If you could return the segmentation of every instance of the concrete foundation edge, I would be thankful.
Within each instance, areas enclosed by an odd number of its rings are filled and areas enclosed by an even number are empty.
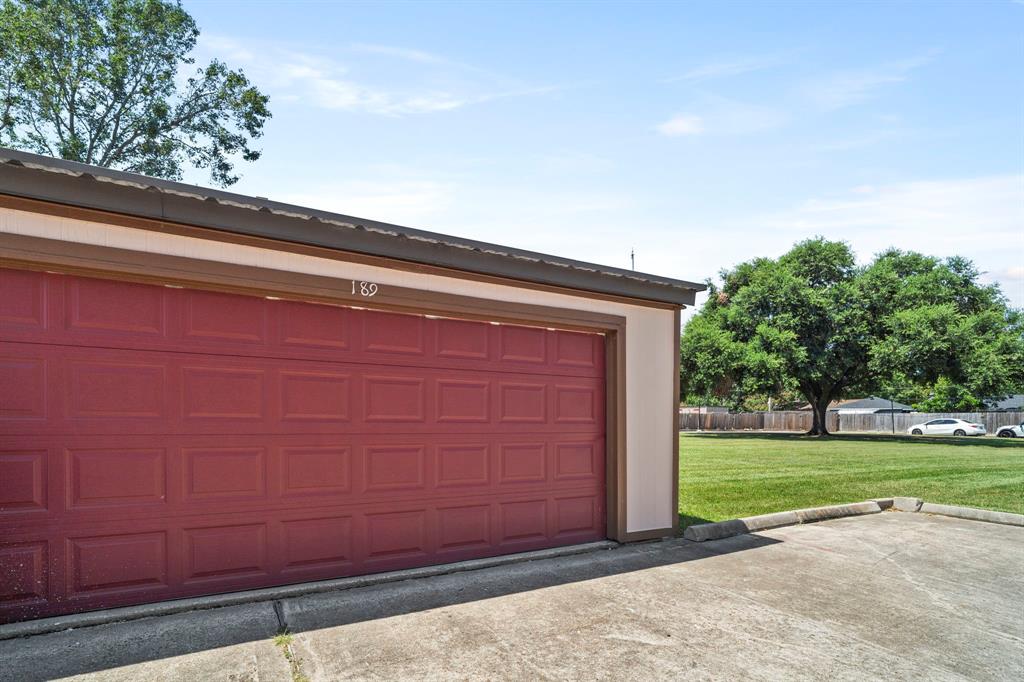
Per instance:
[[[0,625],[0,640],[31,636],[85,627],[200,610],[290,598],[310,594],[351,589],[400,581],[584,553],[617,547],[619,543],[609,540],[405,570],[330,580],[147,604]],[[855,503],[787,511],[690,526],[683,533],[684,539],[696,542],[720,539],[780,527],[860,515],[879,513],[885,510],[926,513],[984,522],[1024,527],[1024,515],[973,508],[928,503],[918,498],[893,497],[874,499]]]
[[[407,580],[579,554],[618,547],[619,543],[609,540],[587,543],[396,571],[222,594],[183,599],[102,610],[0,625],[0,640],[19,638],[73,629],[192,611],[211,609],[250,603],[272,601],[310,594],[345,590]]]

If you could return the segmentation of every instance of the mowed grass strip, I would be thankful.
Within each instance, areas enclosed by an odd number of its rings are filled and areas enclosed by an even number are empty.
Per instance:
[[[861,501],[875,497],[910,496],[938,503],[1024,513],[1024,441],[1005,439],[902,437],[866,435],[837,435],[821,438],[787,434],[747,433],[689,433],[680,435],[680,484],[679,509],[682,526],[793,509]]]

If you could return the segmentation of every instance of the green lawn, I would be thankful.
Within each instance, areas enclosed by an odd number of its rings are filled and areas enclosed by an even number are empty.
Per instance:
[[[932,502],[1024,513],[1024,441],[992,438],[918,438],[863,435],[838,435],[825,438],[763,433],[692,433],[680,435],[680,484],[679,507],[682,526],[784,510],[858,501],[876,497],[905,496],[919,497]]]

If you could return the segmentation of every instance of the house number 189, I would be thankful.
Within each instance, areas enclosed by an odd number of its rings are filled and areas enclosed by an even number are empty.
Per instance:
[[[378,293],[378,285],[375,283],[363,281],[358,281],[352,280],[352,294],[355,295],[357,294],[364,297],[372,297]]]

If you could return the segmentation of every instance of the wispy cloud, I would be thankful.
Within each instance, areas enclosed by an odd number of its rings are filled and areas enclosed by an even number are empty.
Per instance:
[[[284,59],[277,64],[274,86],[305,93],[307,101],[326,109],[348,111],[361,111],[374,114],[395,115],[426,113],[451,110],[466,105],[468,100],[448,92],[439,91],[412,93],[393,92],[362,84],[348,77],[345,68],[326,59],[298,53],[290,52],[283,54]]]
[[[373,70],[363,65],[359,77],[353,74],[353,67],[333,57],[278,44],[252,46],[226,36],[204,35],[201,48],[242,67],[253,80],[268,90],[273,99],[288,101],[300,100],[325,109],[390,116],[425,114],[456,110],[466,106],[519,97],[538,96],[561,90],[563,86],[547,85],[538,86],[513,84],[485,71],[428,52],[394,46],[357,44],[351,50],[370,56],[398,58],[416,63],[433,75],[438,71],[452,70],[475,73],[472,77],[432,79],[404,70],[405,82],[377,83],[366,74]],[[423,85],[439,80],[447,85],[442,88]],[[379,76],[382,81],[395,79]]]
[[[853,187],[845,193],[806,200],[788,211],[758,219],[759,227],[788,232],[796,236],[822,234],[830,237],[855,240],[861,250],[877,251],[894,244],[903,247],[941,255],[961,253],[994,253],[1003,256],[1008,250],[1019,254],[1024,246],[1024,212],[1021,208],[1024,175],[994,175],[974,178],[920,181]]]
[[[735,76],[776,67],[787,63],[790,59],[782,55],[760,55],[716,60],[695,66],[679,75],[663,79],[664,83],[685,82],[696,83],[710,80]]]
[[[383,55],[420,63],[431,64],[441,64],[450,65],[454,64],[463,65],[440,55],[418,49],[387,45],[356,43],[351,46],[351,50],[359,53]]]
[[[695,135],[703,133],[705,129],[703,121],[700,116],[689,114],[678,114],[659,124],[655,128],[659,133],[665,136],[672,137]]]
[[[447,67],[475,74],[488,75],[496,78],[500,77],[487,69],[432,52],[419,49],[392,45],[360,43],[356,43],[348,47],[350,51],[357,54],[372,55],[392,58],[422,65]]]
[[[719,96],[704,96],[691,105],[686,112],[681,112],[654,127],[662,135],[672,137],[703,134],[728,135],[744,135],[773,129],[784,125],[789,119],[789,115],[784,111],[771,107],[753,104]]]
[[[838,110],[860,103],[869,99],[885,86],[907,81],[912,72],[932,62],[936,55],[935,51],[906,59],[890,62],[869,68],[838,71],[823,77],[813,79],[805,83],[800,90],[804,98],[817,108],[826,111]]]

